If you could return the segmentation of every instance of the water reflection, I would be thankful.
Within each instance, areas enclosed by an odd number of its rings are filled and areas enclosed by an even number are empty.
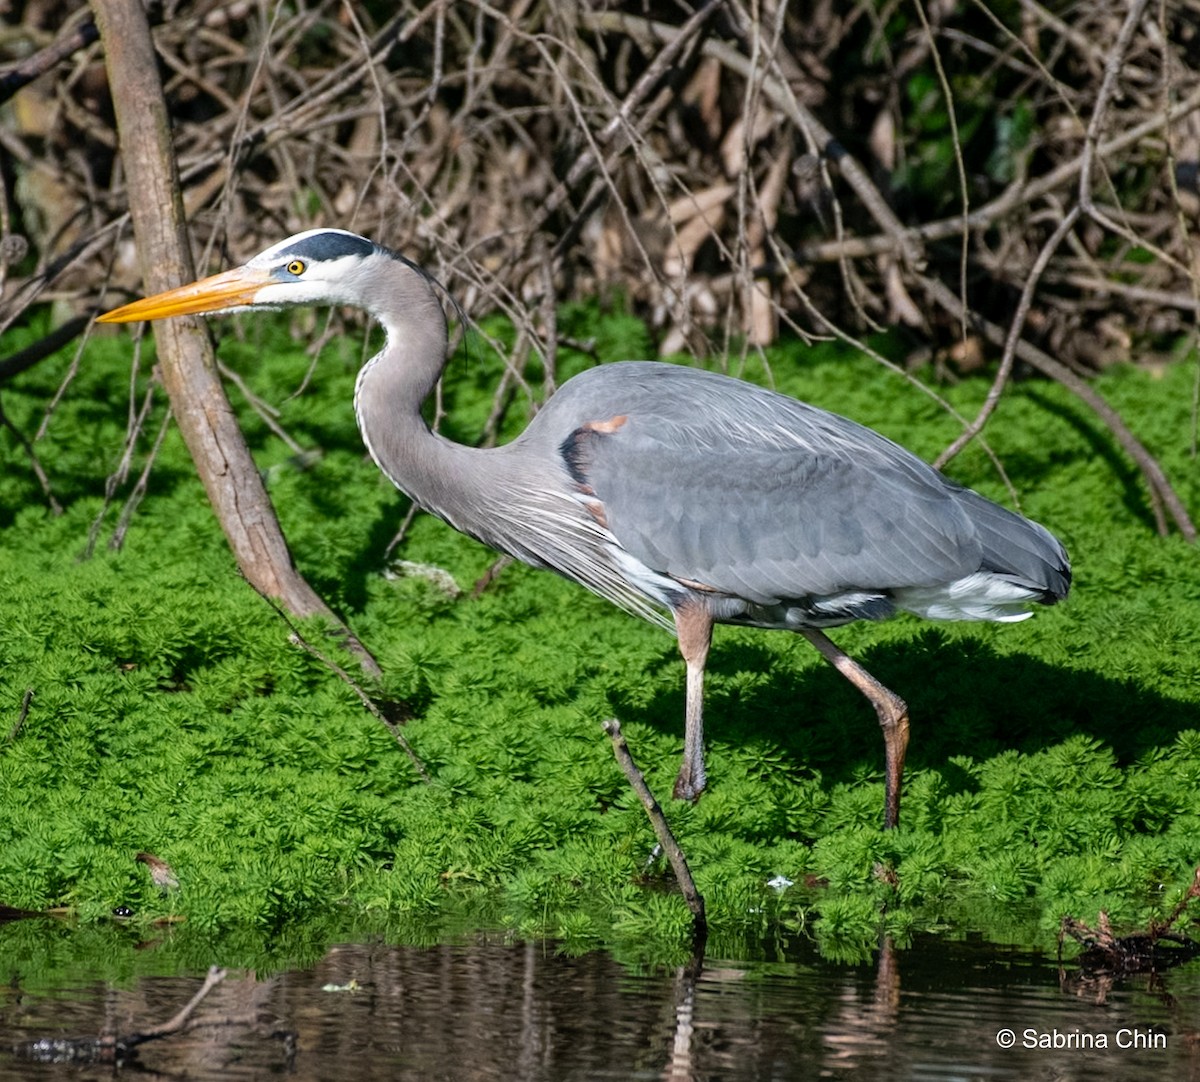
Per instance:
[[[826,1078],[883,1079],[1200,1079],[1200,967],[1184,967],[1160,979],[1138,978],[1107,985],[1099,998],[1076,980],[1063,980],[1051,959],[976,942],[920,941],[904,951],[881,948],[872,966],[825,963],[805,944],[790,945],[772,961],[706,962],[702,968],[641,972],[600,952],[570,958],[546,944],[519,944],[498,936],[481,936],[434,948],[363,944],[338,945],[312,967],[259,980],[253,973],[232,973],[199,1007],[189,1032],[140,1047],[135,1067],[156,1077],[198,1079],[393,1079],[399,1082],[638,1079],[692,1082]],[[6,962],[7,987],[0,991],[0,1026],[5,1050],[39,1039],[142,1031],[166,1019],[195,992],[202,979],[143,977],[124,985],[98,984],[27,993]],[[0,1056],[0,1079],[112,1078],[111,1065],[52,1064],[8,1054]]]

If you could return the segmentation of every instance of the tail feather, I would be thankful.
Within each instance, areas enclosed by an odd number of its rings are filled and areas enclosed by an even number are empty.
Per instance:
[[[983,555],[980,571],[988,572],[1036,592],[1033,599],[1043,604],[1053,604],[1067,597],[1071,582],[1071,570],[1069,558],[1062,544],[1043,526],[1012,512],[969,490],[964,490],[962,494],[983,546]]]
[[[892,591],[896,606],[926,618],[949,620],[984,620],[1010,622],[1028,618],[1032,604],[1051,605],[1067,597],[1071,581],[1070,561],[1062,544],[1044,527],[1004,508],[968,489],[958,491],[961,508],[970,516],[982,549],[979,569],[949,582],[932,586],[908,587]]]

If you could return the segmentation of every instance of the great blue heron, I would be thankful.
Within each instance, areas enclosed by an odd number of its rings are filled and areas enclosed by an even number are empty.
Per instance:
[[[882,727],[886,752],[885,825],[896,825],[909,724],[906,704],[831,642],[821,629],[905,610],[928,618],[1012,621],[1027,617],[1031,603],[1052,604],[1067,595],[1071,571],[1065,549],[1046,529],[954,483],[894,442],[850,420],[737,379],[666,363],[628,361],[599,366],[567,380],[512,443],[487,450],[457,445],[430,430],[421,409],[447,363],[447,323],[431,277],[408,259],[359,235],[321,228],[291,236],[235,269],[127,305],[100,317],[105,322],[148,320],[183,314],[323,303],[355,306],[369,311],[387,332],[385,346],[358,374],[354,403],[364,442],[379,468],[420,506],[476,539],[537,567],[552,569],[633,613],[670,627],[663,613],[671,613],[686,668],[685,740],[674,796],[694,800],[705,786],[702,721],[703,678],[714,622],[797,630],[872,702]]]

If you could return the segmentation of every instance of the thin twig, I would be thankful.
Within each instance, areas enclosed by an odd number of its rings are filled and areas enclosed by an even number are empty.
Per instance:
[[[8,737],[8,742],[11,743],[15,740],[27,719],[34,694],[34,688],[30,687],[23,694],[21,706],[16,720],[9,732]]]
[[[1068,213],[1043,247],[1027,279],[1006,337],[999,367],[984,403],[974,419],[963,431],[934,461],[934,466],[941,470],[981,431],[996,408],[1011,373],[1027,316],[1038,284],[1047,265],[1065,236],[1074,226],[1080,215],[1080,208],[1076,205]],[[963,304],[962,319],[967,319],[967,307]]]
[[[218,359],[217,366],[222,376],[236,387],[245,400],[272,433],[280,439],[296,457],[305,459],[310,453],[287,432],[278,420],[278,411],[250,389],[241,374],[232,369],[223,362]]]
[[[127,480],[132,464],[134,452],[155,399],[155,379],[148,382],[140,407],[135,407],[136,384],[139,371],[143,338],[139,335],[136,339],[130,374],[130,387],[129,410],[125,440],[120,459],[115,469],[107,476],[101,505],[93,519],[81,559],[90,560],[103,523],[118,490]],[[169,406],[155,447],[144,467],[142,477],[148,479],[148,471],[156,456],[157,449],[161,444],[170,412]],[[120,548],[119,544],[110,547]]]
[[[968,184],[954,98],[923,0],[913,0],[918,14],[941,90],[946,111],[958,180],[961,208],[961,230],[959,268],[959,291],[965,313],[968,307],[968,294],[967,289],[969,262],[970,234],[968,223],[970,204]],[[965,341],[968,335],[968,325],[965,318],[960,323],[961,339]]]
[[[1124,236],[1124,229],[1097,211],[1093,203],[1092,190],[1092,174],[1100,132],[1107,118],[1107,113],[1135,31],[1142,18],[1148,0],[1131,0],[1127,14],[1116,40],[1106,56],[1102,80],[1085,134],[1079,174],[1079,202],[1085,214]]]
[[[384,556],[385,561],[390,559],[396,548],[402,544],[412,523],[420,512],[419,507],[414,500],[410,505],[396,532],[385,549]]]
[[[157,434],[141,471],[118,517],[117,524],[109,541],[109,549],[115,551],[121,548],[133,517],[148,489],[148,483],[150,475],[171,424],[172,414],[169,408],[165,413]]]
[[[1180,531],[1188,541],[1195,542],[1198,533],[1186,509],[1156,459],[1135,436],[1115,409],[1089,384],[1068,367],[1026,341],[1020,341],[1016,348],[1017,356],[1044,374],[1066,386],[1098,415],[1139,468],[1147,482],[1152,508],[1160,534],[1167,533],[1162,507],[1166,506]],[[960,318],[961,303],[955,294],[938,280],[921,275],[919,279],[930,298],[956,318]],[[986,337],[996,345],[1002,345],[1006,336],[1004,329],[972,313],[971,323]]]
[[[29,460],[31,469],[41,488],[49,506],[53,514],[60,516],[63,512],[63,508],[56,498],[52,489],[49,478],[38,457],[32,443],[18,427],[10,420],[0,403],[0,425],[9,430],[21,446]]]
[[[351,689],[369,713],[389,730],[407,756],[420,777],[428,785],[432,781],[422,761],[413,750],[400,728],[401,723],[389,717],[380,706],[347,671],[305,638],[288,613],[271,598],[261,593],[260,595],[285,624],[290,632],[289,639],[319,661]]]
[[[89,18],[64,33],[48,46],[25,58],[0,75],[0,103],[8,100],[19,90],[50,70],[62,61],[96,41],[99,37],[95,22]]]

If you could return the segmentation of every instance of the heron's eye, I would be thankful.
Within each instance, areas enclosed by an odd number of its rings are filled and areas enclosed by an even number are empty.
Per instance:
[[[296,259],[288,262],[286,269],[289,274],[296,276],[302,275],[306,269],[306,264],[301,260]]]

